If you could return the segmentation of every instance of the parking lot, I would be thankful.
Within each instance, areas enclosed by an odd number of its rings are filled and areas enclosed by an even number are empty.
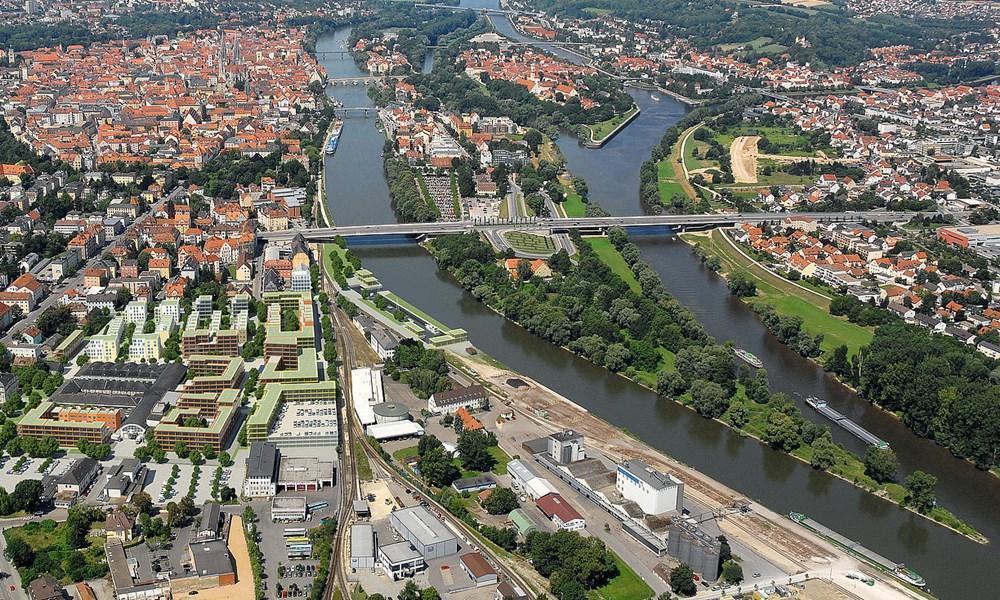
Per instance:
[[[270,518],[270,500],[255,500],[250,503],[258,518],[257,527],[260,534],[259,546],[264,556],[265,580],[268,598],[306,596],[314,581],[317,561],[310,559],[302,560],[289,558],[284,536],[284,530],[302,528],[308,530],[319,526],[323,518],[338,515],[339,495],[336,485],[317,492],[294,492],[282,493],[278,497],[305,497],[307,504],[324,501],[329,502],[329,507],[311,514],[304,523],[273,523]],[[283,597],[278,591],[277,584],[289,595]]]
[[[188,492],[195,466],[188,461],[179,461],[175,460],[160,464],[147,463],[150,473],[147,477],[145,490],[150,496],[155,504],[164,505],[168,502],[178,500]],[[194,500],[195,504],[199,505],[211,499],[212,483],[217,465],[217,461],[212,461],[202,465]],[[224,479],[220,481],[220,487],[233,487],[239,495],[245,475],[245,461],[237,460],[233,466],[224,468],[223,473]],[[173,485],[173,494],[167,497],[162,494],[166,484],[172,473],[174,464],[178,467],[178,474]]]

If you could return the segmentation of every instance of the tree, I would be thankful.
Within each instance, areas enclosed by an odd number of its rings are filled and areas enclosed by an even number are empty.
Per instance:
[[[724,581],[731,584],[738,584],[744,579],[742,567],[738,563],[733,560],[728,560],[723,565],[721,576]]]
[[[225,451],[219,452],[218,458],[220,465],[224,467],[228,467],[233,466],[234,462],[229,453]]]
[[[728,286],[731,293],[738,297],[746,297],[755,296],[757,292],[756,284],[749,275],[741,271],[736,271],[730,278],[728,282]]]
[[[188,457],[193,465],[200,465],[203,461],[203,456],[200,450],[192,450],[188,453]]]
[[[892,480],[895,476],[898,466],[898,462],[894,452],[888,448],[881,448],[872,444],[866,450],[864,458],[865,473],[879,483],[884,483]]]
[[[189,454],[189,451],[186,443],[182,441],[177,441],[174,446],[174,451],[176,455],[180,458],[187,458]]]
[[[153,503],[149,494],[145,492],[139,492],[133,496],[131,503],[137,514],[144,514],[151,515],[153,510]]]
[[[748,423],[750,418],[749,411],[745,404],[735,404],[730,407],[729,412],[729,421],[732,426],[738,429],[740,429]]]
[[[489,514],[494,515],[506,515],[520,506],[515,493],[508,488],[500,487],[495,487],[488,497],[482,504]]]
[[[831,467],[836,462],[836,446],[829,437],[825,435],[821,435],[813,440],[811,445],[812,453],[810,460],[810,464],[815,468],[825,470]]]
[[[22,510],[28,512],[34,512],[38,507],[43,490],[41,482],[37,480],[30,479],[19,481],[10,496],[12,505],[15,510]]]
[[[491,436],[482,429],[463,431],[458,440],[457,448],[463,467],[469,470],[482,471],[487,471],[491,469],[496,461],[489,452],[489,447],[495,443]]]
[[[20,568],[27,567],[33,564],[35,559],[35,554],[31,547],[24,541],[21,538],[12,536],[8,542],[4,554],[11,562],[15,567]]]
[[[782,412],[774,411],[769,414],[768,419],[762,439],[772,447],[789,452],[795,449],[801,444],[801,440],[796,423],[790,416]]]
[[[916,508],[919,512],[924,513],[933,508],[936,502],[935,495],[935,490],[938,479],[935,476],[919,470],[917,470],[906,477],[904,486],[906,490],[905,503]]]
[[[443,447],[438,446],[430,449],[419,458],[417,464],[420,473],[429,484],[436,487],[443,487],[449,485],[458,477],[459,473],[457,467],[453,464],[450,456],[448,456]]]
[[[685,596],[692,596],[697,592],[697,588],[693,578],[694,574],[690,567],[686,563],[682,563],[670,571],[670,585],[673,592]]]
[[[420,600],[420,591],[412,579],[408,579],[403,588],[398,595],[398,600]]]
[[[708,418],[716,418],[722,415],[729,407],[730,399],[723,387],[715,382],[698,379],[694,381],[691,386],[692,404],[699,414]]]

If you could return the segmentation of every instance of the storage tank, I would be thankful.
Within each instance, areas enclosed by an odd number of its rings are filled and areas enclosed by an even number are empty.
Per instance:
[[[377,423],[388,423],[408,420],[410,416],[407,407],[401,404],[393,402],[384,402],[373,406],[373,410],[375,417]]]

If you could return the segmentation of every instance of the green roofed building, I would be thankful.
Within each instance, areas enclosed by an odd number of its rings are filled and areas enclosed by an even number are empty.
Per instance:
[[[335,402],[337,398],[337,385],[335,381],[325,381],[309,383],[270,383],[266,385],[263,397],[259,400],[255,412],[247,419],[247,441],[265,441],[269,434],[278,416],[281,406],[287,402],[307,402],[330,401]]]
[[[533,520],[532,520],[523,509],[518,508],[512,511],[508,515],[508,519],[514,526],[521,537],[526,537],[530,532],[539,531]]]
[[[225,448],[225,442],[230,436],[236,423],[240,405],[240,395],[238,389],[226,389],[216,396],[213,408],[196,407],[186,408],[174,407],[164,416],[154,430],[155,439],[165,449],[172,449],[178,441],[183,441],[191,449],[202,448],[207,445],[219,452]],[[208,426],[196,426],[188,424],[195,420],[204,420]],[[195,394],[200,397],[211,393]]]

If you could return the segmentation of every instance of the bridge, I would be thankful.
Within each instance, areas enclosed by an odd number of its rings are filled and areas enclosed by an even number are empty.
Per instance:
[[[371,107],[335,107],[334,112],[335,116],[345,118],[351,116],[361,116],[365,117],[377,115],[377,108]]]
[[[416,7],[437,9],[455,11],[464,11],[469,10],[484,14],[502,14],[506,15],[521,14],[537,14],[532,12],[496,8],[478,7],[467,7],[452,5],[439,4],[415,2],[408,0],[391,0],[411,4]]]
[[[939,216],[941,212],[866,211],[862,212],[772,213],[725,213],[641,216],[527,219],[514,223],[506,221],[462,221],[419,223],[400,223],[301,229],[260,233],[257,238],[267,241],[288,241],[300,234],[309,242],[330,242],[338,236],[348,238],[421,238],[478,231],[492,232],[519,229],[550,235],[575,231],[600,234],[612,227],[654,230],[658,228],[673,230],[703,229],[747,223],[756,224],[777,223],[789,217],[799,217],[827,223],[838,222],[904,222],[916,217]]]
[[[392,80],[404,80],[409,75],[369,75],[367,76],[332,78],[328,79],[327,83],[332,86],[343,85],[356,85],[361,84],[366,85],[377,81]]]
[[[350,56],[350,50],[328,50],[324,51],[317,51],[313,53],[317,59],[324,58],[338,57],[339,58],[346,58]]]

